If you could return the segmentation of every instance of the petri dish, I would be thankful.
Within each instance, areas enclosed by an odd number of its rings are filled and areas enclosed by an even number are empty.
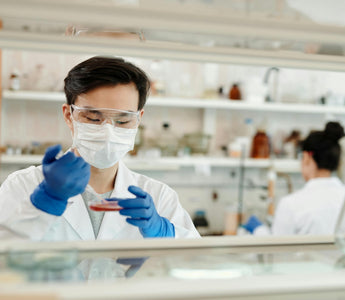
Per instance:
[[[122,207],[118,205],[118,202],[116,201],[111,201],[104,200],[100,201],[91,201],[89,204],[89,208],[94,211],[118,211],[122,209]]]

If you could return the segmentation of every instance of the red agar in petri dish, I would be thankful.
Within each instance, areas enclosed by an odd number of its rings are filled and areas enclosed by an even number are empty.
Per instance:
[[[122,209],[122,207],[118,206],[117,203],[94,203],[89,205],[90,209],[96,211],[118,211]]]

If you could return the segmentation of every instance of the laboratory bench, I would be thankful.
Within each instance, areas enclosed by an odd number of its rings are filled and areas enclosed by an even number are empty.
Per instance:
[[[208,237],[200,239],[154,239],[123,241],[99,241],[47,242],[2,241],[0,247],[0,299],[171,299],[278,299],[336,299],[345,298],[345,257],[332,236],[313,236],[265,237],[243,236],[239,237]]]

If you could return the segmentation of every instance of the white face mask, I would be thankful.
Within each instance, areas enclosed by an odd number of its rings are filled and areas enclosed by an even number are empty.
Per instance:
[[[73,120],[74,131],[72,148],[75,147],[84,160],[93,166],[99,169],[103,169],[108,168],[114,165],[125,156],[127,152],[131,151],[134,147],[135,137],[137,132],[137,128],[133,129],[118,128],[110,124],[99,125],[82,123]]]

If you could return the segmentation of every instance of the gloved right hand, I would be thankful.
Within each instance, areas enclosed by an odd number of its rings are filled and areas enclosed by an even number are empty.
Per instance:
[[[251,233],[253,233],[255,229],[264,224],[254,215],[253,215],[248,219],[247,223],[246,223],[241,226]]]
[[[56,159],[56,155],[61,151],[61,145],[55,145],[47,149],[42,162],[44,179],[33,192],[30,197],[32,204],[37,208],[50,214],[58,216],[62,215],[67,206],[67,200],[71,197],[78,195],[84,191],[89,181],[90,175],[90,165],[84,161],[84,159],[76,156],[73,152],[69,152],[58,159]]]

